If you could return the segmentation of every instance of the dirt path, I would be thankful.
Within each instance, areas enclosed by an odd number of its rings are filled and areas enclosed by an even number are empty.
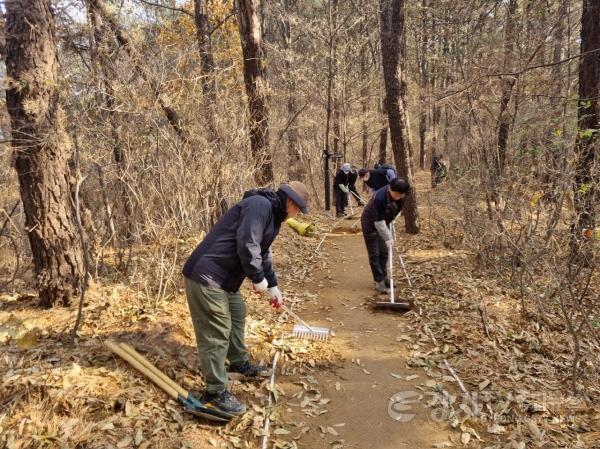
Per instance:
[[[428,379],[422,370],[408,368],[405,363],[407,355],[406,336],[409,332],[406,323],[410,318],[388,312],[374,312],[372,306],[375,301],[387,300],[385,296],[380,296],[375,293],[362,234],[346,234],[329,236],[323,250],[329,254],[326,270],[321,270],[315,274],[313,291],[319,299],[302,311],[305,317],[316,324],[333,327],[336,334],[331,342],[340,352],[343,359],[341,367],[328,371],[316,371],[316,380],[322,396],[332,400],[326,406],[328,412],[315,418],[304,417],[299,406],[292,407],[292,419],[305,422],[312,429],[297,442],[299,448],[364,448],[375,447],[379,449],[408,447],[413,448],[431,448],[435,444],[448,441],[450,431],[429,419],[427,409],[418,401],[402,414],[400,421],[396,420],[401,414],[389,409],[391,397],[402,392],[421,392],[417,387]],[[395,272],[396,282],[403,286],[403,276]],[[349,230],[353,221],[345,221],[341,228]],[[405,236],[399,234],[400,242]]]

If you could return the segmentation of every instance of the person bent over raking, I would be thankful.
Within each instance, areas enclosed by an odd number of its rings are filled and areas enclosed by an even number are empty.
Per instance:
[[[404,198],[411,188],[408,181],[403,178],[395,178],[387,185],[376,191],[363,210],[361,217],[361,223],[370,266],[375,283],[377,291],[381,293],[389,293],[389,280],[387,274],[387,266],[389,247],[392,243],[392,234],[389,226],[400,212],[403,206]]]
[[[273,306],[278,309],[284,302],[273,267],[270,247],[279,232],[282,221],[308,211],[309,195],[305,185],[297,180],[281,185],[277,192],[270,189],[251,190],[245,193],[243,199],[225,213],[190,256],[183,267],[187,299],[195,332],[201,368],[205,379],[206,387],[201,401],[230,415],[242,415],[247,408],[236,397],[227,390],[228,380],[225,361],[229,361],[229,371],[248,377],[260,376],[266,373],[267,367],[250,364],[244,336],[246,307],[239,289],[245,277],[251,280],[255,291],[267,292]]]

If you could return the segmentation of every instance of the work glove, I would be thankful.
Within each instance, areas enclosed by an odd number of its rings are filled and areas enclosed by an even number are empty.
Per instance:
[[[253,290],[257,292],[263,292],[267,291],[268,287],[268,282],[264,277],[263,280],[261,282],[257,283],[253,283]]]
[[[277,286],[272,287],[268,288],[268,292],[271,297],[269,301],[272,307],[276,309],[278,309],[283,305],[284,301],[283,297],[281,292]]]
[[[375,221],[374,225],[378,233],[382,239],[386,244],[386,245],[390,246],[393,239],[393,235],[384,220],[376,222]]]
[[[349,193],[349,189],[343,184],[339,184],[338,186],[341,191],[345,193]]]

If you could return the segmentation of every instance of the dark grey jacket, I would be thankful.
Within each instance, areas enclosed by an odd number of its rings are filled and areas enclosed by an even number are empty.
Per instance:
[[[216,286],[230,292],[237,292],[246,276],[254,283],[258,283],[266,278],[270,287],[277,286],[277,279],[273,269],[270,247],[278,233],[281,225],[286,216],[286,195],[280,190],[276,192],[268,189],[247,191],[243,199],[224,214],[187,260],[183,268],[183,275],[190,280],[208,285]]]

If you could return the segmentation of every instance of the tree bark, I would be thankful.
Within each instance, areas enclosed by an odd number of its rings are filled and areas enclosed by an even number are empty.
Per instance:
[[[150,87],[152,93],[172,128],[181,140],[185,143],[189,143],[189,136],[185,128],[182,120],[179,114],[171,105],[171,100],[162,91],[159,84],[153,78],[149,72],[144,68],[141,56],[120,25],[115,20],[107,10],[102,0],[87,0],[89,9],[95,11],[110,28],[119,44],[127,54],[131,60],[135,71]]]
[[[204,97],[204,104],[206,111],[211,142],[220,142],[220,137],[217,125],[216,114],[216,103],[217,99],[215,73],[215,63],[212,49],[211,34],[211,28],[209,18],[208,0],[194,0],[194,20],[197,40],[201,63],[202,84]]]
[[[581,51],[582,57],[579,63],[579,94],[578,117],[578,133],[575,144],[577,159],[575,166],[575,177],[574,188],[576,217],[574,229],[576,236],[580,236],[583,229],[594,229],[596,217],[596,208],[598,204],[598,187],[600,180],[598,158],[600,143],[600,51],[600,3],[596,0],[583,0],[581,39]]]
[[[417,206],[417,195],[416,188],[412,174],[411,147],[406,106],[406,86],[402,61],[405,55],[405,41],[404,0],[380,0],[381,44],[385,89],[386,93],[385,100],[386,110],[388,117],[392,149],[397,168],[400,176],[408,180],[411,185],[411,190],[405,200],[404,211],[406,232],[413,234],[419,233],[419,218]]]
[[[501,92],[500,109],[498,118],[497,133],[497,153],[495,158],[494,191],[498,188],[497,184],[504,173],[507,155],[507,149],[510,127],[510,116],[508,107],[512,94],[512,90],[516,81],[516,77],[508,75],[503,77],[501,81]],[[516,27],[517,0],[509,0],[507,14],[505,33],[503,70],[510,71],[513,57]]]
[[[118,176],[116,180],[117,189],[120,196],[124,220],[119,220],[120,223],[118,237],[125,241],[131,241],[133,236],[133,204],[127,183],[128,156],[123,147],[119,132],[119,126],[115,110],[115,97],[112,81],[116,76],[112,66],[110,55],[113,49],[110,44],[109,32],[97,9],[92,7],[88,4],[88,15],[92,28],[93,38],[91,42],[91,60],[96,79],[102,80],[98,85],[98,90],[102,92],[100,102],[102,102],[104,111],[100,113],[110,126],[111,143],[113,156],[117,169]],[[107,214],[112,221],[113,215],[107,209]],[[114,223],[110,223],[110,228],[114,230]]]
[[[71,201],[68,163],[72,155],[72,144],[64,128],[64,118],[59,99],[60,88],[59,83],[54,20],[49,0],[33,0],[26,2],[11,0],[6,2],[6,59],[7,75],[12,81],[6,91],[7,108],[11,120],[14,163],[18,176],[21,196],[25,213],[25,222],[31,247],[40,300],[43,306],[69,305],[72,297],[82,288],[83,257],[74,220],[74,212]]]
[[[427,68],[427,51],[428,41],[427,18],[427,0],[422,0],[421,4],[422,12],[422,29],[419,66],[420,77],[419,96],[420,109],[419,120],[419,166],[422,171],[425,167],[426,151],[426,138],[427,126],[426,122],[427,114],[427,101],[426,94],[428,81]]]
[[[306,171],[304,167],[300,150],[298,132],[298,127],[296,120],[299,111],[296,96],[296,84],[294,76],[292,60],[293,56],[292,37],[292,25],[289,19],[289,15],[293,13],[293,8],[296,3],[292,0],[282,0],[282,4],[284,13],[278,21],[282,44],[284,51],[284,67],[286,71],[287,88],[288,92],[287,97],[287,107],[288,121],[289,125],[287,129],[288,153],[289,162],[288,171],[288,176],[289,180],[295,180],[304,181],[306,175]]]
[[[269,150],[267,91],[265,72],[266,68],[262,38],[262,27],[260,15],[261,0],[236,0],[235,3],[240,35],[243,57],[243,67],[245,86],[248,99],[251,149],[256,168],[255,179],[259,185],[267,185],[274,181],[272,162],[272,157]]]

